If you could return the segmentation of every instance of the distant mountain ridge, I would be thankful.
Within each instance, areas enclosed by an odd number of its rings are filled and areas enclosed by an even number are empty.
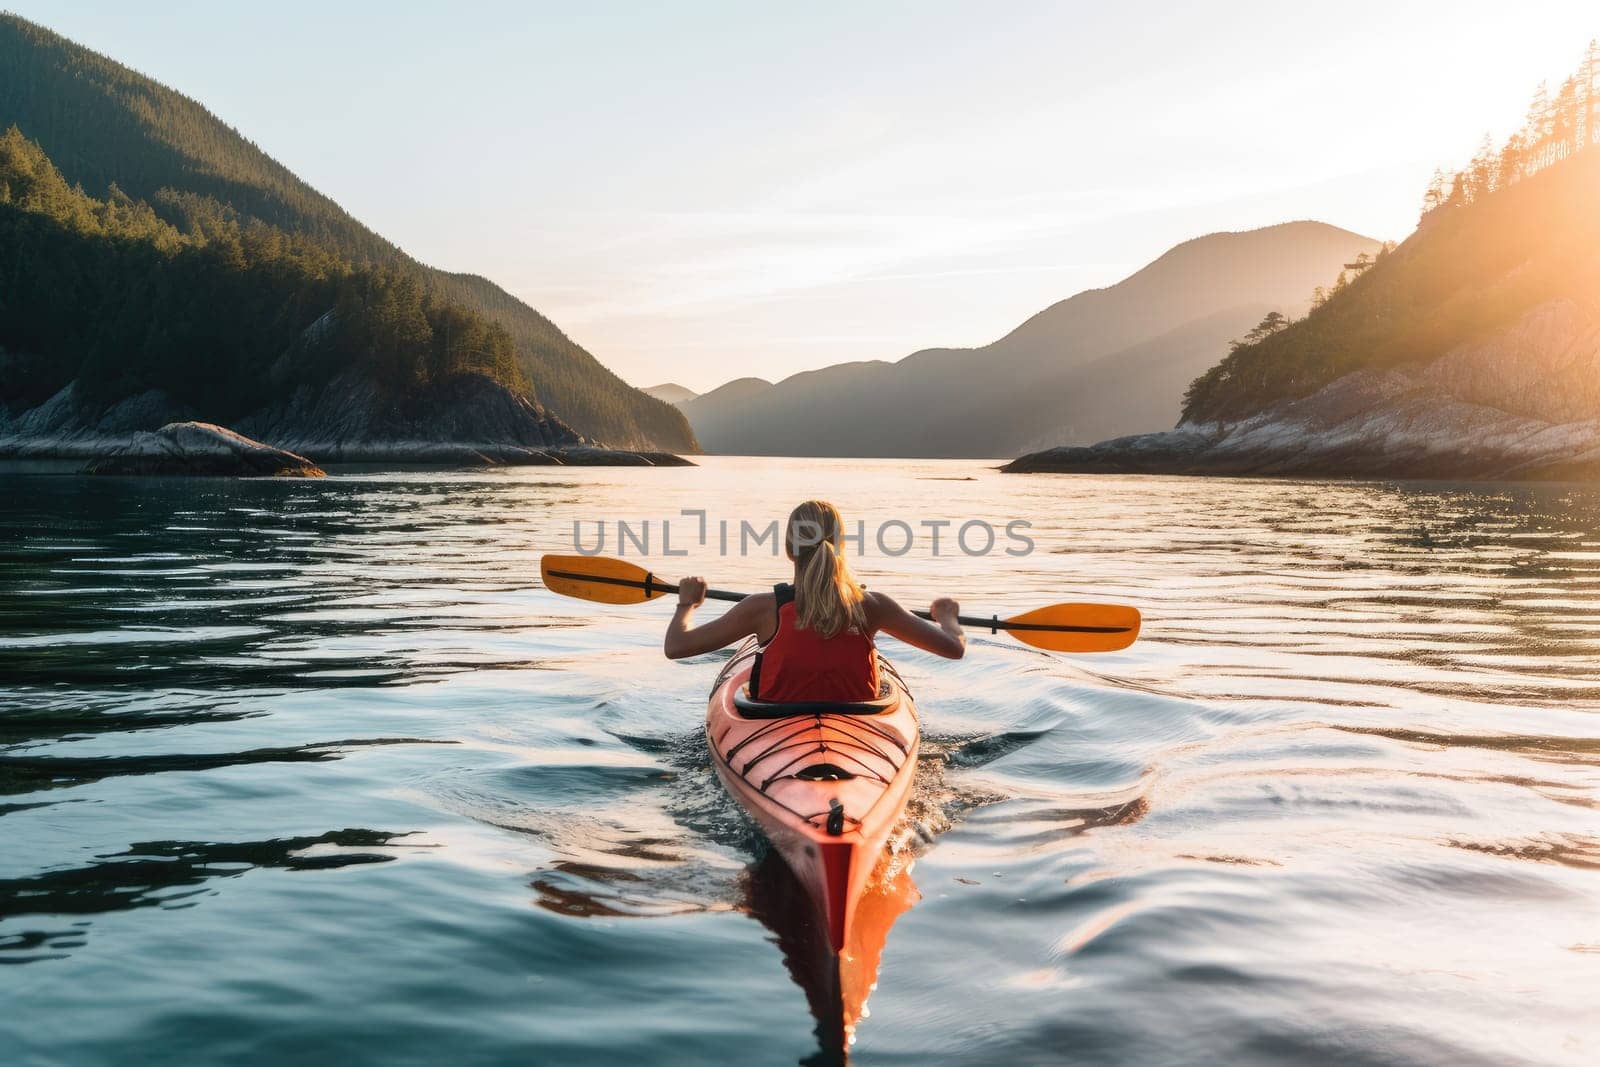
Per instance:
[[[658,385],[645,388],[640,391],[666,403],[676,405],[696,398],[698,394],[681,385],[674,383],[663,383]]]
[[[412,276],[434,296],[485,315],[508,330],[519,361],[538,398],[585,436],[615,446],[693,451],[697,445],[685,419],[675,408],[635,390],[599,363],[545,317],[482,277],[424,266],[372,231],[191,99],[117,63],[19,17],[0,12],[0,131],[13,124],[41,147],[69,181],[102,198],[119,193],[147,202],[169,222],[183,223],[185,201],[210,200],[237,213],[241,222],[255,220],[313,241],[357,267],[384,268]]]
[[[1002,457],[1036,445],[1170,426],[1177,419],[1183,387],[1269,310],[1298,311],[1316,286],[1330,282],[1357,254],[1377,252],[1379,242],[1320,222],[1295,222],[1239,233],[1218,233],[1183,242],[1117,285],[1076,294],[1036,314],[995,342],[977,349],[928,349],[895,362],[856,362],[797,374],[772,386],[760,379],[739,379],[682,405],[702,445],[709,452],[786,455]]]

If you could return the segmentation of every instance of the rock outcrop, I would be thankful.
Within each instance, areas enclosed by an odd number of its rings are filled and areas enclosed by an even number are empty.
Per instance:
[[[323,477],[325,472],[304,457],[254,440],[214,424],[199,422],[179,422],[166,425],[154,432],[137,431],[129,443],[106,456],[90,461],[83,473],[111,475],[179,475]]]
[[[1113,439],[1090,446],[1057,448],[1022,456],[1001,469],[1010,472],[1118,473],[1499,479],[1579,478],[1600,475],[1600,320],[1592,307],[1568,299],[1539,305],[1506,330],[1456,349],[1425,365],[1350,374],[1305,397],[1281,403],[1241,422],[1184,423],[1171,431]]]

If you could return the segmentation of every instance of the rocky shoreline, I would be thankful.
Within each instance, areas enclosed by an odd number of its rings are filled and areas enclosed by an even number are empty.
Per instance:
[[[295,474],[306,475],[327,465],[477,467],[511,465],[566,466],[692,466],[692,461],[668,452],[608,449],[583,438],[537,403],[486,378],[470,375],[429,391],[427,395],[403,407],[387,399],[369,380],[348,374],[318,389],[301,387],[283,401],[244,416],[232,428],[196,419],[196,413],[160,391],[148,391],[101,410],[78,399],[76,385],[69,385],[40,405],[12,416],[0,408],[0,460],[83,461],[85,473]]]
[[[309,456],[261,442],[216,425],[183,421],[148,431],[135,431],[127,434],[41,438],[15,436],[0,438],[0,461],[17,461],[38,466],[40,470],[106,473],[104,469],[88,470],[129,454],[137,454],[150,448],[144,439],[159,436],[173,427],[206,425],[267,450],[296,456],[323,467],[353,466],[370,467],[621,466],[694,467],[694,461],[670,452],[610,449],[586,444],[533,448],[490,442],[406,441],[365,442],[354,446],[337,442],[308,447]]]
[[[1563,480],[1600,476],[1600,322],[1593,308],[1570,301],[1554,301],[1534,309],[1513,326],[1480,343],[1458,348],[1425,365],[1350,374],[1302,398],[1285,401],[1240,422],[1185,423],[1170,431],[1117,438],[1092,445],[1059,447],[1024,455],[999,469],[1012,473],[1074,473],[1493,480]]]

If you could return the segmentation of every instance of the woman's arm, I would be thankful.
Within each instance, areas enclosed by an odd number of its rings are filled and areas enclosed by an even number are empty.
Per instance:
[[[965,653],[965,635],[957,619],[959,604],[951,598],[940,598],[933,601],[929,610],[935,621],[930,622],[915,616],[884,593],[869,592],[866,599],[870,623],[874,628],[924,650],[950,659],[960,659]]]
[[[776,617],[772,593],[754,594],[736,603],[721,616],[699,627],[690,627],[693,612],[705,599],[706,581],[699,577],[688,577],[679,582],[679,603],[667,628],[663,645],[664,654],[671,659],[679,659],[702,654],[719,649],[752,634],[759,636],[764,624]]]

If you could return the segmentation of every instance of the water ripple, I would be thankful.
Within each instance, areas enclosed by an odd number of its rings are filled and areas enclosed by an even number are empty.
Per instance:
[[[925,728],[917,785],[890,864],[900,888],[855,1051],[861,1063],[1591,1063],[1599,1061],[1600,917],[1600,490],[1588,487],[1004,476],[963,463],[711,460],[694,469],[345,474],[314,482],[6,477],[0,528],[0,939],[0,1042],[28,1062],[103,1063],[156,1047],[172,1060],[337,1059],[343,1062],[597,1062],[826,1061],[837,1033],[779,862],[714,779],[699,731],[706,689],[724,655],[671,664],[659,656],[660,610],[562,602],[536,586],[538,555],[569,548],[574,520],[767,519],[820,492],[863,522],[1026,518],[1040,550],[1025,558],[866,554],[858,566],[872,585],[915,603],[948,591],[985,615],[1075,599],[1132,602],[1146,614],[1143,639],[1125,653],[1055,657],[982,633],[957,665],[885,643],[917,693]],[[721,587],[760,588],[783,575],[770,555],[719,558],[691,541],[689,559],[651,559],[658,571],[706,570]]]

